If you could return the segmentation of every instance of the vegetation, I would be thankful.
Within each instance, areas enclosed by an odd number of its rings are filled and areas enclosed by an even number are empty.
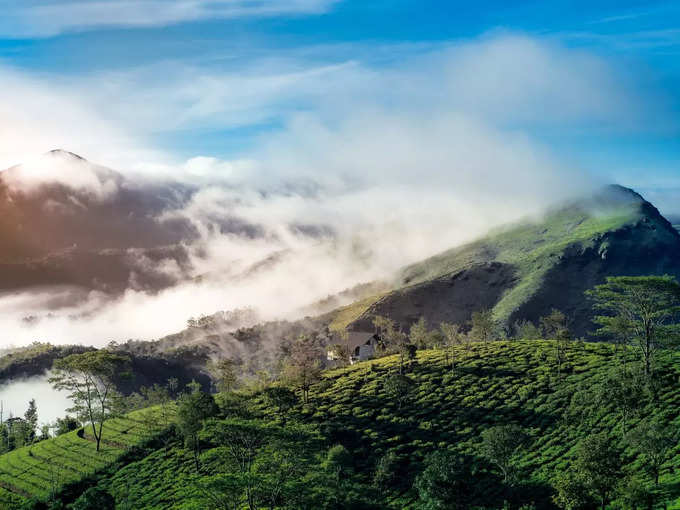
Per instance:
[[[657,351],[664,347],[669,347],[680,341],[680,284],[672,276],[647,276],[645,277],[608,277],[606,283],[597,286],[587,294],[595,301],[595,307],[606,313],[595,318],[600,327],[597,333],[615,338],[624,344],[632,344],[640,354],[646,376],[650,375],[653,369],[653,364]]]
[[[37,435],[35,406],[30,404],[23,420],[29,444],[0,457],[0,504],[15,508],[64,508],[207,509],[446,509],[455,508],[500,509],[680,508],[680,486],[678,434],[680,423],[680,361],[674,351],[676,284],[670,277],[611,279],[590,294],[599,307],[609,313],[598,320],[605,333],[627,341],[614,343],[589,343],[572,339],[567,316],[554,309],[536,324],[518,323],[515,335],[540,333],[549,340],[498,339],[502,335],[488,310],[475,314],[466,334],[460,326],[445,323],[431,330],[424,320],[417,321],[406,336],[389,318],[375,317],[383,358],[323,371],[324,337],[304,334],[288,346],[279,381],[236,386],[238,365],[229,360],[212,365],[221,392],[212,396],[194,382],[181,392],[173,380],[165,387],[154,386],[120,400],[128,408],[154,404],[151,408],[116,417],[105,397],[113,393],[112,378],[128,360],[105,350],[72,355],[57,363],[56,384],[69,386],[84,428],[69,418],[58,423],[61,435],[48,440]],[[648,315],[654,317],[653,327],[640,327]],[[655,346],[646,353],[641,343]],[[637,310],[627,316],[620,310]]]
[[[56,389],[69,391],[74,405],[68,412],[75,412],[82,421],[89,423],[96,442],[96,449],[99,450],[103,432],[104,422],[117,413],[116,404],[117,400],[115,379],[130,374],[128,367],[130,361],[128,357],[111,353],[106,350],[97,350],[68,356],[62,359],[56,360],[53,367],[54,373],[50,380]]]
[[[130,449],[143,444],[162,430],[160,426],[150,431],[147,426],[148,422],[145,418],[149,414],[157,416],[159,408],[151,408],[133,412],[124,417],[113,418],[108,423],[98,451],[95,437],[85,429],[79,429],[17,449],[0,457],[0,508],[31,508],[34,501],[52,501],[60,499],[64,491],[69,492],[70,488],[78,489],[84,481],[89,480],[108,468],[112,468],[129,454]]]
[[[149,436],[139,411],[127,418],[112,419],[105,429],[104,448],[97,454],[91,434],[70,433],[32,445],[33,455],[24,448],[0,458],[1,484],[11,497],[50,497],[50,479],[68,475],[66,482],[94,476],[98,487],[114,497],[118,508],[466,508],[471,507],[502,508],[506,501],[513,508],[531,504],[539,508],[577,508],[581,505],[621,505],[629,499],[654,497],[655,504],[680,505],[679,479],[673,468],[680,460],[675,432],[680,424],[680,392],[677,387],[680,365],[669,350],[659,351],[655,374],[658,385],[658,400],[643,394],[640,410],[629,417],[630,431],[624,434],[618,402],[598,397],[616,373],[622,354],[614,345],[570,342],[566,350],[562,378],[556,377],[555,341],[484,341],[450,349],[457,362],[453,371],[442,350],[422,351],[401,377],[398,355],[325,372],[311,387],[308,404],[284,391],[241,392],[218,395],[219,408],[206,413],[198,434],[200,464],[197,471],[192,444],[171,433],[167,445],[112,472],[104,470],[123,455],[125,445],[136,444]],[[410,379],[405,397],[391,387],[395,376]],[[68,469],[56,477],[48,469],[63,455]],[[629,351],[628,365],[635,366],[634,354]],[[90,459],[91,464],[75,463],[80,458]]]

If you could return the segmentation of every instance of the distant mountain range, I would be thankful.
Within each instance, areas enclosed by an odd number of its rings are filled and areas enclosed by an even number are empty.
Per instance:
[[[332,330],[371,330],[374,315],[393,317],[405,330],[422,316],[434,327],[443,321],[465,324],[476,309],[491,308],[498,322],[509,327],[520,318],[535,321],[555,307],[569,315],[575,334],[587,336],[591,329],[591,307],[582,293],[611,275],[669,274],[680,276],[680,233],[654,206],[633,190],[611,185],[597,193],[549,211],[541,218],[503,227],[467,245],[454,248],[402,269],[390,284],[378,283],[358,287],[345,296],[332,297],[303,311],[308,315],[317,315],[314,324],[325,324]],[[163,214],[185,207],[197,189],[178,183],[153,183],[139,184],[110,169],[95,165],[70,152],[55,150],[28,164],[12,167],[0,173],[0,291],[43,286],[66,285],[114,293],[133,288],[153,291],[169,286],[193,274],[187,246],[200,237],[193,224],[181,216]],[[201,344],[201,330],[173,338],[172,345]],[[220,331],[211,331],[210,341],[218,352],[231,351],[219,347]],[[173,261],[174,271],[159,271],[160,261]],[[356,300],[353,304],[327,312],[350,297]],[[276,263],[271,256],[260,264]],[[224,229],[243,228],[229,224]],[[670,218],[678,226],[680,218]]]
[[[151,290],[171,285],[187,270],[188,256],[182,243],[196,238],[197,234],[189,222],[181,219],[158,220],[159,216],[166,210],[178,208],[187,201],[192,192],[190,188],[176,184],[134,184],[115,171],[95,165],[72,153],[56,149],[27,165],[19,165],[0,172],[0,290],[19,289],[33,286],[70,285],[116,293],[131,286]],[[171,259],[177,262],[178,275],[157,271],[156,264],[163,259]]]

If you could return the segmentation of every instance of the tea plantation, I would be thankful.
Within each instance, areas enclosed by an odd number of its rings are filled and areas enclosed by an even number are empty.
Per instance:
[[[191,453],[178,437],[140,460],[100,479],[98,486],[116,498],[116,508],[171,509],[248,508],[248,498],[263,494],[256,508],[455,508],[428,506],[421,500],[416,481],[429,453],[448,451],[467,459],[473,489],[464,508],[554,508],[556,477],[573,463],[580,440],[603,431],[620,450],[621,479],[608,508],[629,508],[626,487],[648,486],[654,494],[656,508],[680,508],[680,448],[675,441],[662,460],[658,485],[654,484],[647,471],[648,458],[624,437],[622,408],[607,390],[612,370],[633,369],[634,354],[603,343],[570,342],[558,374],[555,341],[502,341],[457,347],[447,355],[436,350],[422,351],[403,371],[409,382],[404,391],[397,391],[389,381],[399,370],[399,357],[392,356],[325,372],[321,381],[312,388],[310,401],[283,411],[261,392],[218,395],[220,416],[207,420],[201,435],[202,448],[198,470]],[[654,420],[670,432],[680,430],[680,363],[671,352],[662,352],[657,361],[654,392],[627,407],[625,426],[629,432],[643,420]],[[506,483],[495,465],[483,455],[482,434],[498,424],[515,424],[528,438],[514,456],[517,471],[515,483]],[[246,443],[252,446],[247,470],[233,462]],[[15,458],[16,473],[32,465],[24,452],[22,460]],[[37,493],[32,484],[46,484],[28,477],[20,489]],[[277,496],[269,506],[264,495],[275,492]],[[48,476],[43,470],[40,480]]]
[[[159,410],[153,408],[135,411],[125,416],[109,420],[105,423],[103,439],[100,450],[96,452],[96,444],[87,428],[71,432],[21,448],[0,456],[0,508],[19,508],[23,505],[29,507],[36,502],[45,501],[58,494],[71,485],[77,485],[109,467],[124,456],[129,449],[143,443],[163,429],[163,420],[153,418]]]

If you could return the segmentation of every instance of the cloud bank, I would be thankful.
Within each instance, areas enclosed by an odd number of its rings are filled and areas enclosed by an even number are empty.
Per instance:
[[[87,75],[67,83],[62,79],[49,89],[15,71],[0,71],[0,78],[9,76],[17,100],[3,112],[21,128],[0,138],[0,160],[18,159],[21,151],[38,152],[53,143],[124,172],[129,178],[144,181],[179,181],[200,188],[187,203],[158,219],[183,217],[194,224],[201,238],[189,247],[194,273],[179,285],[154,295],[131,289],[116,298],[95,293],[80,301],[54,307],[54,290],[45,289],[0,298],[0,310],[9,344],[36,341],[99,343],[130,338],[154,338],[180,330],[190,316],[252,305],[264,319],[293,317],[304,305],[362,282],[390,278],[400,267],[471,239],[499,224],[540,213],[546,206],[584,192],[599,184],[587,171],[560,160],[535,134],[548,129],[632,129],[656,110],[618,70],[596,56],[521,35],[499,34],[409,55],[384,68],[360,61],[317,62],[299,55],[253,62],[238,69],[207,70],[195,63],[167,62],[163,68]],[[259,126],[273,124],[235,158],[201,155],[182,160],[174,150],[153,143],[160,136],[201,128],[216,131]],[[60,128],[65,121],[73,124],[72,134]],[[22,316],[39,317],[27,325]]]

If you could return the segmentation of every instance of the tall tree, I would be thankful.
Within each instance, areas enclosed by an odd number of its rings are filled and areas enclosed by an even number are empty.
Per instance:
[[[34,398],[29,401],[28,407],[24,415],[25,431],[24,444],[29,444],[35,441],[36,436],[38,421],[38,416],[36,402]]]
[[[199,433],[202,429],[206,419],[217,413],[217,406],[211,394],[203,392],[198,384],[194,384],[190,386],[190,391],[182,395],[179,400],[177,408],[177,421],[178,427],[184,439],[185,446],[191,450],[193,454],[195,466],[197,471],[199,470],[200,442]]]
[[[304,403],[309,403],[309,393],[312,385],[320,380],[322,371],[321,362],[323,354],[322,349],[315,338],[307,336],[301,336],[292,344],[286,366],[284,369],[284,379],[286,379],[293,385],[302,391]]]
[[[264,398],[268,405],[275,408],[284,426],[285,426],[288,413],[298,402],[295,392],[288,388],[283,386],[270,386],[263,391]]]
[[[652,374],[655,355],[659,349],[677,342],[680,337],[680,284],[672,276],[655,276],[629,277],[608,277],[606,283],[599,285],[586,293],[595,303],[595,308],[605,313],[593,319],[599,325],[598,334],[615,338],[624,336],[636,347],[640,355],[647,377]]]
[[[527,442],[527,437],[523,429],[517,425],[512,424],[510,425],[500,425],[489,428],[482,432],[482,444],[481,451],[482,455],[499,468],[503,476],[504,482],[510,484],[514,483],[516,476],[516,468],[515,464],[516,456],[520,449]]]
[[[75,405],[67,411],[75,412],[82,421],[88,422],[91,427],[93,436],[96,442],[96,450],[99,451],[103,432],[104,422],[117,412],[115,406],[116,398],[115,379],[132,376],[129,369],[130,361],[128,356],[112,353],[106,350],[97,350],[78,354],[73,354],[55,361],[53,367],[53,376],[49,379],[55,389],[70,391],[69,397]]]
[[[409,343],[407,335],[397,328],[393,320],[382,316],[376,316],[373,320],[374,326],[378,332],[382,349],[387,352],[393,353],[402,351],[402,346]]]
[[[418,491],[421,504],[418,508],[426,510],[438,510],[442,509],[461,510],[470,508],[475,485],[470,467],[471,463],[469,459],[464,458],[445,450],[432,453],[425,460],[425,468],[416,479],[415,486]]]
[[[398,374],[392,374],[387,377],[384,383],[386,392],[392,398],[398,402],[398,409],[401,409],[403,404],[412,388],[414,384],[412,380],[407,376],[400,373]]]
[[[565,314],[559,310],[553,308],[549,314],[540,318],[541,329],[545,338],[553,340],[562,339],[568,339],[571,337],[568,325],[568,320]]]
[[[519,340],[537,340],[541,338],[542,334],[540,328],[536,326],[533,322],[526,320],[520,320],[515,322],[513,327],[514,331],[514,337]]]
[[[640,372],[628,372],[622,368],[616,367],[608,372],[601,385],[598,397],[603,406],[614,405],[618,411],[621,419],[621,426],[624,437],[627,432],[627,426],[630,418],[636,415],[645,404],[648,396],[644,382],[644,378]]]
[[[630,434],[629,441],[642,457],[647,471],[652,478],[658,488],[661,468],[668,458],[678,441],[678,436],[672,428],[657,422],[653,422],[645,420],[640,423]]]
[[[474,312],[473,311],[470,323],[471,325],[470,335],[478,341],[487,342],[494,339],[494,335],[496,334],[497,326],[493,316],[493,312],[488,309]]]
[[[454,359],[454,348],[462,343],[464,334],[462,333],[459,325],[443,322],[440,325],[440,330],[444,339],[444,346],[446,361],[447,364],[451,363],[451,368],[453,369],[455,364]]]
[[[237,387],[238,382],[239,364],[235,360],[226,358],[228,359],[221,359],[211,364],[209,370],[216,383],[217,390],[220,392],[229,392],[233,390]]]
[[[592,498],[589,493],[588,487],[580,474],[573,469],[569,469],[558,473],[553,483],[556,492],[552,499],[559,508],[566,510],[581,510],[592,507]]]
[[[610,438],[604,433],[590,435],[582,440],[577,446],[574,468],[585,484],[597,497],[603,510],[604,510],[611,499],[612,494],[623,475],[621,458],[618,449],[612,445]]]
[[[409,339],[411,343],[415,345],[419,349],[424,349],[428,347],[429,331],[427,323],[424,317],[420,317],[418,321],[411,325],[409,332]]]

